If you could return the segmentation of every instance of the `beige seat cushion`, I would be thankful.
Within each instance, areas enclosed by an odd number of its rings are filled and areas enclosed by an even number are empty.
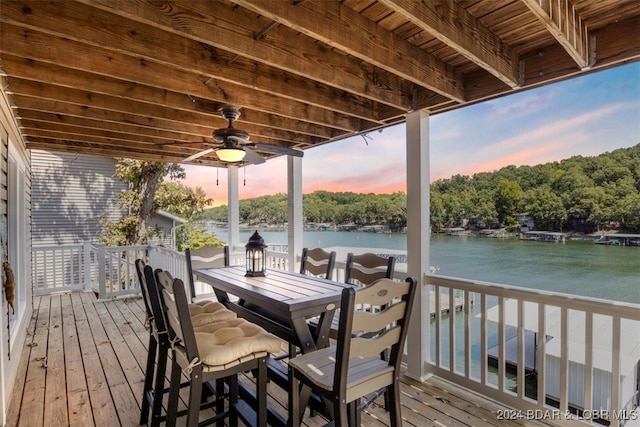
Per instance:
[[[194,303],[189,305],[189,311],[191,316],[193,327],[195,328],[215,322],[236,319],[237,317],[236,313],[228,309],[222,304],[218,302],[202,301],[203,302]]]
[[[249,357],[253,357],[253,353],[276,353],[281,351],[281,340],[275,336],[267,332],[262,328],[244,319],[234,319],[214,323],[198,328],[195,333],[200,360],[203,364],[212,366],[225,365]]]

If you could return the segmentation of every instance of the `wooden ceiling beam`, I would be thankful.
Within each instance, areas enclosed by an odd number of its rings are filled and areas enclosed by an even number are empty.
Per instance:
[[[588,29],[571,1],[567,0],[522,0],[532,13],[536,16],[576,63],[581,70],[585,70],[591,67],[595,58],[590,58],[591,49]]]
[[[103,144],[83,141],[75,141],[63,139],[34,138],[26,141],[26,149],[36,149],[65,152],[113,157],[119,157],[162,162],[167,163],[181,163],[184,158],[182,154],[167,154],[166,150],[145,149],[133,150],[126,146],[107,146]],[[227,165],[213,157],[203,157],[191,163],[205,166],[222,167],[226,167]]]
[[[113,111],[123,112],[132,115],[150,116],[157,120],[161,120],[173,123],[172,129],[179,130],[183,123],[194,123],[199,124],[208,130],[209,136],[215,128],[207,125],[212,120],[206,114],[181,110],[166,106],[142,102],[131,99],[114,97],[84,90],[74,89],[33,81],[13,77],[10,90],[13,94],[47,99],[61,103],[67,103]],[[309,144],[309,139],[298,133],[266,128],[260,130],[249,124],[245,127],[248,132],[254,132],[252,139],[268,138],[279,141],[286,146],[290,143],[297,144]]]
[[[512,88],[517,88],[520,84],[518,76],[518,57],[512,50],[478,20],[456,3],[448,0],[443,1],[387,0],[377,0],[423,30],[433,35],[439,40],[480,66]]]
[[[81,104],[76,104],[43,98],[36,96],[11,93],[11,95],[14,100],[15,104],[21,106],[16,115],[19,119],[23,111],[43,112],[58,115],[62,117],[87,118],[95,120],[103,121],[117,125],[121,124],[125,125],[134,125],[160,131],[164,131],[181,132],[186,135],[190,135],[196,138],[202,137],[210,135],[210,127],[192,123],[187,123],[177,124],[175,121],[163,119],[146,115],[136,115],[125,112],[109,110]]]
[[[30,5],[29,13],[25,14],[18,4],[8,4],[0,18],[5,22],[22,26],[69,40],[73,40],[104,49],[134,56],[138,62],[142,58],[174,67],[188,73],[183,79],[193,78],[197,82],[215,79],[241,86],[254,92],[262,92],[259,96],[264,97],[266,93],[272,96],[283,97],[368,120],[377,109],[374,101],[326,86],[311,83],[307,80],[293,74],[260,64],[235,62],[233,67],[227,66],[230,55],[197,41],[163,31],[154,27],[129,20],[104,11],[73,2],[48,3],[38,2]],[[82,56],[83,45],[76,45],[79,50],[75,55]],[[316,95],[312,98],[308,97],[310,92]],[[89,50],[86,55],[94,53]]]
[[[185,95],[156,88],[96,75],[73,69],[67,69],[56,65],[5,55],[2,63],[6,74],[20,79],[36,81],[53,85],[82,90],[88,90],[92,92],[125,99],[137,102],[142,102],[206,116],[201,119],[203,123],[208,123],[211,130],[220,127],[224,127],[228,124],[217,110],[222,104],[189,97]],[[278,139],[279,134],[281,139],[291,139],[286,134],[293,133],[301,137],[308,136],[317,139],[330,139],[337,134],[330,128],[293,120],[273,120],[274,116],[262,112],[248,111],[248,117],[243,117],[244,111],[240,118],[247,120],[238,122],[237,126],[242,126],[253,135],[260,135]]]
[[[605,27],[595,32],[598,41],[596,55],[596,60],[590,70],[594,71],[611,67],[627,61],[640,61],[640,39],[636,30],[640,27],[640,16],[619,22],[614,26]],[[557,44],[553,44],[544,48],[534,50],[521,55],[524,73],[523,88],[531,88],[571,78],[584,73],[578,67],[563,47]],[[480,72],[476,73],[469,73],[465,77],[470,102],[477,102],[503,95],[500,86],[492,76]]]
[[[341,51],[395,74],[418,85],[460,102],[464,102],[465,98],[461,77],[456,74],[452,68],[429,53],[415,46],[338,2],[333,1],[293,4],[283,1],[253,0],[231,0],[241,6],[318,40]]]
[[[57,132],[65,132],[72,134],[101,135],[115,139],[147,142],[159,145],[178,145],[186,143],[191,144],[211,144],[213,140],[204,136],[196,139],[192,136],[164,131],[160,132],[156,129],[142,129],[136,132],[131,130],[131,126],[114,125],[113,123],[101,122],[95,119],[72,117],[38,111],[25,110],[20,116],[20,126],[25,129],[51,130]],[[170,135],[176,138],[166,138]]]
[[[41,126],[50,126],[55,129],[59,126],[69,126],[80,127],[97,130],[111,131],[121,133],[150,138],[160,144],[172,144],[180,142],[192,143],[197,142],[206,143],[211,141],[208,134],[200,136],[187,134],[183,132],[177,132],[166,129],[162,130],[133,124],[119,123],[84,116],[80,117],[72,115],[33,110],[22,108],[20,110],[20,122],[22,126],[27,127],[26,121],[33,123],[41,123]]]
[[[246,10],[233,8],[219,1],[196,2],[188,0],[177,0],[172,2],[170,8],[158,7],[154,4],[137,5],[129,0],[79,0],[93,7],[99,8],[119,16],[149,25],[252,60],[334,88],[406,111],[411,108],[411,95],[413,87],[390,73],[374,70],[361,62],[319,46],[314,40],[300,38],[290,32],[283,36],[275,29],[269,32],[269,44],[262,38],[256,40],[255,36],[264,28],[265,22],[260,20],[252,13]],[[276,41],[274,34],[279,34]]]
[[[194,73],[190,75],[184,71],[117,52],[113,52],[67,39],[17,27],[10,24],[3,24],[3,31],[6,36],[1,38],[0,51],[11,53],[29,60],[60,64],[85,71],[122,80],[123,90],[130,90],[138,84],[154,87],[161,91],[168,89],[183,94],[186,100],[188,94],[225,104],[229,103],[260,111],[278,114],[293,120],[294,128],[297,121],[309,123],[327,128],[331,127],[350,132],[360,127],[363,120],[355,117],[289,99],[275,97],[269,94],[229,83],[221,85],[217,80],[205,84],[208,77]]]

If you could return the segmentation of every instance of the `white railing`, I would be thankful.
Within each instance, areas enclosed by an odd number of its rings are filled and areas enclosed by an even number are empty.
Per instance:
[[[638,374],[640,367],[640,305],[594,299],[427,274],[425,290],[430,291],[431,333],[431,360],[427,362],[429,372],[481,393],[522,411],[515,413],[534,418],[545,417],[553,422],[569,419],[587,422],[607,421],[612,426],[622,425],[628,420],[639,417],[631,411],[638,405]],[[461,300],[458,312],[451,302]],[[512,413],[506,412],[501,416],[510,417]]]
[[[34,295],[83,290],[92,290],[98,294],[100,299],[123,295],[139,293],[139,287],[136,276],[134,262],[138,258],[146,259],[147,246],[132,246],[108,247],[101,245],[94,246],[86,242],[81,244],[71,244],[48,246],[35,246],[32,250],[32,278]]]
[[[32,247],[32,279],[34,295],[39,295],[58,292],[90,289],[98,284],[97,254],[96,249],[89,242],[79,244],[72,244]]]
[[[97,291],[99,299],[103,299],[140,293],[140,289],[135,268],[135,259],[146,259],[147,253],[149,247],[145,245],[109,247],[102,245],[97,245],[98,275],[98,289]]]
[[[425,361],[428,372],[476,391],[523,412],[505,412],[499,415],[506,418],[523,414],[532,418],[546,417],[555,423],[565,419],[582,417],[586,421],[606,420],[612,426],[624,425],[625,420],[634,419],[639,415],[631,412],[638,404],[638,388],[640,372],[640,305],[600,300],[430,274],[425,276],[424,290],[429,293],[430,306],[422,308],[431,314],[430,331],[430,360]],[[170,271],[176,277],[186,278],[187,271],[184,253],[156,246],[105,247],[83,244],[42,247],[33,247],[34,293],[41,294],[68,290],[94,289],[101,299],[139,293],[134,261],[140,257],[154,267]],[[289,270],[288,253],[272,250],[267,252],[267,267]],[[244,265],[244,248],[237,248],[231,252],[231,265]],[[344,281],[344,260],[336,261],[333,280]],[[210,286],[196,282],[196,293],[211,293]],[[406,275],[401,264],[396,267],[396,278],[403,279]]]

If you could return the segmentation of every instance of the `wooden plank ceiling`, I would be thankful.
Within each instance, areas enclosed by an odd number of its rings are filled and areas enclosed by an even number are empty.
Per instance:
[[[248,132],[252,141],[302,150],[405,121],[405,113],[421,109],[433,114],[589,72],[640,59],[640,0],[459,0],[455,1],[379,0],[309,0],[155,1],[149,0],[3,1],[0,7],[0,71],[4,76],[3,86],[29,148],[177,162],[204,149],[220,146],[212,137],[212,130],[228,125],[218,110],[227,103],[239,107],[242,115],[233,125]],[[213,151],[194,163],[223,167]]]

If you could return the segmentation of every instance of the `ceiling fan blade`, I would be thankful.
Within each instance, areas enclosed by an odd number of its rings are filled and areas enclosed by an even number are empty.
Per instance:
[[[181,163],[189,162],[206,155],[214,151],[214,148],[209,148],[204,150],[190,156],[181,161],[183,162]]]
[[[303,151],[290,148],[272,145],[259,143],[253,143],[249,145],[255,149],[263,151],[277,154],[294,156],[299,157],[303,157],[304,154]],[[248,145],[244,145],[245,149]]]
[[[258,164],[265,163],[265,159],[259,154],[251,149],[245,146],[242,147],[246,154],[244,160],[252,164]]]

